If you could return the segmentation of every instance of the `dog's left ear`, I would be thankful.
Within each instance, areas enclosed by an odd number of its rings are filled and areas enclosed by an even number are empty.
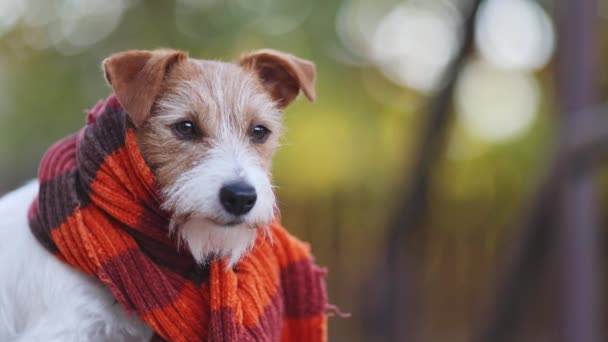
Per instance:
[[[141,125],[148,116],[161,90],[161,84],[172,67],[188,58],[185,52],[174,50],[156,50],[152,51],[133,50],[115,54],[103,60],[103,67],[106,80],[112,88],[120,103],[129,115],[135,126]]]
[[[252,52],[241,57],[239,63],[242,67],[254,71],[260,79],[264,87],[278,104],[280,108],[284,108],[296,98],[301,88],[306,97],[311,101],[314,101],[316,96],[314,87],[316,75],[315,65],[311,62],[289,54],[269,49],[265,49]]]

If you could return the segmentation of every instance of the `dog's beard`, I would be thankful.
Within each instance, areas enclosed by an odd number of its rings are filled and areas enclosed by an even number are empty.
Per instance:
[[[258,232],[266,233],[266,226],[273,220],[276,209],[274,193],[267,173],[260,167],[245,153],[232,153],[219,149],[212,152],[196,166],[183,174],[169,187],[163,191],[166,200],[162,208],[174,213],[170,228],[173,233],[178,234],[180,243],[188,247],[195,260],[200,263],[206,263],[212,257],[228,258],[230,267],[234,266],[254,245]],[[235,179],[242,179],[254,186],[257,192],[257,200],[251,211],[240,218],[226,212],[219,202],[219,191],[222,185]]]
[[[246,224],[240,224],[228,227],[219,225],[205,218],[195,217],[191,217],[181,224],[175,224],[173,229],[178,236],[179,242],[187,247],[195,260],[199,263],[204,264],[208,262],[213,258],[227,258],[228,262],[227,267],[231,268],[245,255],[250,251],[254,244],[259,230],[266,230],[265,226],[259,229],[255,227],[251,227]]]

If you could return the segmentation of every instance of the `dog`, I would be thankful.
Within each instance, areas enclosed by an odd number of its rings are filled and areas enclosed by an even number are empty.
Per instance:
[[[315,67],[312,62],[276,50],[260,50],[246,54],[234,63],[194,59],[182,51],[170,50],[139,51],[133,50],[112,55],[103,61],[104,77],[135,128],[135,137],[143,158],[153,174],[162,199],[161,210],[172,214],[166,234],[176,237],[182,247],[187,249],[197,263],[203,265],[214,259],[225,258],[227,268],[233,267],[248,254],[260,234],[267,234],[264,227],[273,221],[278,211],[271,181],[271,163],[282,133],[282,111],[302,92],[312,102],[315,98]],[[150,326],[133,315],[127,314],[108,288],[97,279],[72,268],[51,255],[33,235],[28,222],[28,209],[39,191],[39,182],[35,180],[0,198],[0,341],[148,341],[154,335]]]

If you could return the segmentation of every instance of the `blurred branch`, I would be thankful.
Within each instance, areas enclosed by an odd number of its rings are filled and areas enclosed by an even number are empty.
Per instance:
[[[440,88],[430,103],[416,152],[409,178],[399,193],[401,198],[389,229],[385,255],[379,264],[377,271],[370,283],[376,292],[368,298],[369,302],[363,312],[369,312],[368,324],[372,324],[372,330],[378,331],[387,340],[404,340],[397,331],[406,331],[411,341],[415,328],[413,322],[420,314],[416,305],[417,291],[415,284],[420,278],[414,268],[414,264],[400,258],[400,254],[409,237],[416,232],[427,210],[427,197],[432,166],[442,154],[449,119],[453,92],[460,73],[473,49],[474,41],[475,21],[480,4],[483,0],[472,0],[467,2],[462,12],[464,17],[461,45],[456,55],[447,68]],[[379,282],[387,288],[379,289]],[[400,310],[406,311],[405,315],[400,315]]]
[[[391,226],[391,241],[399,243],[402,237],[412,232],[418,227],[418,223],[426,210],[426,201],[431,173],[431,169],[437,159],[441,156],[445,141],[447,127],[450,117],[450,106],[452,102],[452,95],[459,76],[474,45],[475,20],[479,6],[483,0],[472,0],[464,11],[465,16],[461,46],[455,58],[447,68],[443,78],[442,86],[430,103],[427,115],[427,119],[424,123],[409,180],[405,185],[401,192],[404,198],[396,216],[395,224]]]
[[[497,283],[497,287],[494,293],[495,304],[487,313],[488,320],[485,324],[477,341],[484,342],[512,341],[521,307],[531,287],[539,277],[541,268],[544,263],[554,236],[554,216],[557,211],[555,200],[559,193],[558,186],[564,170],[559,167],[560,163],[558,158],[549,163],[549,171],[539,185],[527,206],[523,210],[519,225],[519,237],[515,239],[516,243]]]
[[[504,270],[494,294],[495,304],[488,312],[489,319],[477,341],[512,341],[516,323],[522,306],[530,289],[541,272],[542,266],[547,260],[552,247],[556,246],[556,215],[560,212],[558,199],[563,182],[580,172],[582,166],[589,168],[596,163],[608,158],[608,103],[600,107],[579,111],[591,119],[578,125],[578,129],[565,137],[557,149],[545,175],[524,209],[518,227],[519,239]],[[591,332],[587,330],[576,338],[569,340],[584,341],[598,341],[595,337],[582,338]],[[589,248],[588,244],[582,248]]]
[[[596,161],[601,161],[608,156],[608,102],[595,108],[581,111],[593,117],[585,125],[571,135],[564,144],[559,163],[560,167],[572,168],[582,164],[587,164]]]
[[[389,245],[389,250],[396,250],[408,234],[412,234],[419,226],[419,222],[426,211],[428,190],[432,167],[442,154],[448,124],[450,117],[450,106],[452,102],[452,96],[459,75],[464,66],[467,59],[473,48],[476,15],[480,4],[483,0],[472,0],[464,11],[465,17],[462,42],[456,57],[447,68],[441,88],[431,102],[418,146],[409,179],[400,193],[403,194],[401,205],[395,216],[395,222],[391,226]]]
[[[561,340],[568,341],[596,342],[601,340],[599,334],[599,276],[597,239],[598,235],[597,206],[595,184],[590,161],[583,160],[579,163],[572,163],[569,172],[560,184],[558,238],[557,244],[560,268],[561,298]],[[558,1],[559,11],[560,44],[558,51],[558,79],[560,107],[562,113],[561,122],[561,141],[568,141],[571,134],[575,134],[587,125],[593,122],[593,115],[582,110],[595,104],[597,61],[597,0]]]

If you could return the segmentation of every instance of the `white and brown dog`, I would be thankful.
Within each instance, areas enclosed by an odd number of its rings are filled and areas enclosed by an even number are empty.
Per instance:
[[[233,265],[250,249],[259,231],[251,228],[268,224],[274,217],[276,203],[270,176],[271,160],[278,146],[282,128],[281,112],[301,91],[312,101],[315,96],[314,89],[315,69],[312,63],[291,55],[271,50],[262,50],[245,55],[236,63],[190,59],[182,52],[170,50],[130,51],[111,56],[103,62],[106,80],[136,126],[137,142],[144,158],[155,175],[165,200],[163,209],[173,213],[171,227],[198,262],[204,263],[210,255],[227,257]],[[0,199],[0,341],[148,341],[153,332],[143,322],[127,318],[122,306],[116,304],[109,290],[96,280],[69,267],[48,253],[33,236],[28,226],[27,211],[38,190],[38,183],[34,181]],[[177,59],[183,61],[168,69],[159,70],[157,61]],[[163,82],[151,82],[160,76]]]

